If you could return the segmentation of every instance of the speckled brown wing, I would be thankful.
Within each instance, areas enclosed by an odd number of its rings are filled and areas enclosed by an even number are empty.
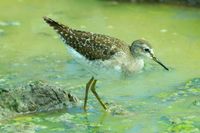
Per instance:
[[[90,32],[87,32],[78,30],[74,30],[49,18],[45,17],[44,18],[44,19],[48,24],[54,28],[61,37],[66,44],[70,46],[78,52],[89,60],[99,60],[97,59],[105,60],[110,58],[115,54],[118,52],[122,51],[128,47],[123,41],[119,40],[119,39],[104,35],[98,34],[94,34]]]

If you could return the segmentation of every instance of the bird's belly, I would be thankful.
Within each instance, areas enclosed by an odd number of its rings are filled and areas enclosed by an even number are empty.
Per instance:
[[[76,62],[84,67],[84,69],[88,70],[88,71],[96,74],[103,73],[108,73],[108,71],[114,71],[112,70],[119,72],[121,72],[121,68],[120,64],[116,64],[113,60],[104,60],[104,61],[100,59],[96,60],[89,60],[85,58],[87,57],[85,57],[69,46],[67,46],[68,51],[72,56]]]
[[[71,47],[69,46],[67,46],[67,49],[70,54],[75,58],[84,60],[86,58],[83,56]]]

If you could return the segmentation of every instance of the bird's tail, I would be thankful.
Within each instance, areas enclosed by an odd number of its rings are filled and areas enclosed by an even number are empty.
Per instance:
[[[45,16],[44,18],[43,16],[44,21],[52,27],[54,28],[54,31],[55,29],[58,33],[59,34],[62,36],[63,36],[63,33],[67,33],[70,29],[70,28],[53,20]]]

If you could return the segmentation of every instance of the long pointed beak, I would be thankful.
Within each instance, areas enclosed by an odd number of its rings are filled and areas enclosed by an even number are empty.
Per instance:
[[[169,69],[162,63],[154,56],[153,55],[152,53],[151,55],[153,60],[162,66],[165,70],[169,71]]]

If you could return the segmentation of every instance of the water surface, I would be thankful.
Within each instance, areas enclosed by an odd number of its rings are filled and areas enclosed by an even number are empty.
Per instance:
[[[112,102],[125,108],[129,113],[125,115],[114,115],[104,112],[93,96],[91,96],[89,101],[90,107],[88,115],[87,115],[77,108],[71,109],[69,114],[64,111],[47,114],[42,114],[30,115],[14,119],[9,124],[24,130],[24,126],[29,125],[27,129],[29,131],[45,133],[46,132],[108,132],[167,132],[172,130],[169,127],[171,119],[177,119],[194,122],[187,127],[187,131],[196,131],[200,130],[200,121],[198,117],[199,108],[188,108],[192,101],[199,99],[198,95],[189,97],[189,99],[184,98],[176,103],[159,102],[160,97],[167,97],[177,91],[177,86],[193,78],[200,77],[200,50],[200,26],[200,10],[197,8],[178,6],[147,4],[134,4],[124,3],[120,4],[98,0],[59,0],[28,1],[20,0],[10,1],[2,0],[0,6],[0,87],[16,86],[31,80],[43,80],[69,88],[82,99],[84,96],[84,87],[86,82],[90,79],[91,75],[80,64],[74,61],[56,34],[42,19],[43,16],[48,16],[74,28],[92,32],[105,34],[119,38],[131,44],[133,40],[144,38],[151,43],[158,58],[171,68],[169,72],[164,70],[158,65],[150,60],[145,66],[145,70],[141,73],[133,75],[126,79],[120,79],[113,76],[101,76],[98,81],[97,90],[105,102]]]

